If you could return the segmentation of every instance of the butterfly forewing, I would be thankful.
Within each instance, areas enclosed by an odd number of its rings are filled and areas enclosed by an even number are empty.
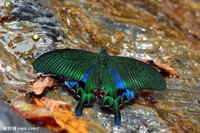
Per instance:
[[[130,89],[134,89],[136,90],[143,89],[147,89],[162,90],[166,88],[166,83],[164,79],[159,72],[158,72],[151,66],[145,63],[135,59],[123,57],[111,56],[110,59],[110,63],[113,68],[118,72],[125,86]]]
[[[82,78],[88,70],[96,64],[98,60],[97,61],[97,56],[98,54],[86,51],[73,49],[61,49],[49,52],[48,52],[42,55],[38,58],[37,58],[33,64],[34,69],[38,72],[41,72],[45,74],[53,74],[64,77],[65,79],[70,80],[81,80]]]

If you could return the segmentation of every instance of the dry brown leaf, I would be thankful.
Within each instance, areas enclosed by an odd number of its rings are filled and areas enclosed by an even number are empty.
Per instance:
[[[54,87],[54,86],[58,85],[55,81],[54,83],[54,79],[50,77],[39,77],[39,79],[35,80],[30,82],[30,87],[33,92],[37,95],[39,95],[43,93],[46,88]]]
[[[179,77],[180,76],[178,72],[174,69],[169,66],[169,65],[158,62],[155,62],[151,60],[145,60],[144,62],[153,66],[154,67],[155,67],[161,70],[161,74],[164,76],[168,76],[169,78],[170,74],[172,76]]]
[[[0,22],[7,22],[11,21],[14,17],[13,16],[9,16],[5,15],[7,16],[0,16]]]
[[[49,112],[49,110],[43,107],[39,106],[35,104],[31,104],[24,102],[26,101],[20,100],[16,100],[12,102],[11,105],[18,114],[24,118],[29,120],[36,121],[46,122],[47,120],[47,122],[54,121],[51,117],[51,112]],[[50,120],[51,119],[53,120]]]
[[[39,99],[35,97],[34,98],[34,103],[26,103],[25,101],[17,99],[11,103],[12,106],[17,113],[26,119],[33,121],[42,122],[49,128],[55,131],[59,132],[78,133],[87,133],[88,131],[88,125],[87,123],[76,116],[74,114],[71,110],[70,106],[66,103],[62,101],[59,101],[43,97],[44,98]]]
[[[66,129],[69,133],[85,133],[89,131],[87,131],[88,129],[88,125],[86,123],[75,116],[74,113],[67,111],[61,110],[63,111],[59,111],[53,112],[53,115],[57,124],[60,126],[61,126],[62,129]]]
[[[42,102],[45,107],[52,112],[62,110],[60,111],[64,110],[71,111],[71,110],[70,106],[66,103],[62,101],[58,100],[51,99],[44,97],[43,96],[40,100],[40,102]]]

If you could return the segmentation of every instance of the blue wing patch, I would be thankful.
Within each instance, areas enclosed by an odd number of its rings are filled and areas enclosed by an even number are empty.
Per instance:
[[[94,67],[92,67],[92,69],[91,67],[83,77],[81,81],[86,82],[89,76],[93,70]]]
[[[123,96],[124,94],[129,102],[132,98],[136,97],[135,96],[135,92],[132,90],[127,89],[124,84],[119,74],[111,67],[111,72],[115,80],[116,84],[116,88],[118,89],[125,90],[122,95]]]
[[[123,83],[121,78],[119,74],[111,67],[111,72],[114,78],[116,83],[116,87],[117,89],[121,88],[125,88],[124,83]]]
[[[67,85],[70,89],[76,86],[78,86],[78,82],[76,81],[65,81],[65,85]]]
[[[76,81],[65,81],[65,85],[67,85],[70,89],[76,86],[79,86],[79,83]],[[92,68],[88,70],[88,71],[83,77],[81,80],[82,81],[85,83],[87,80],[93,69],[93,66]]]

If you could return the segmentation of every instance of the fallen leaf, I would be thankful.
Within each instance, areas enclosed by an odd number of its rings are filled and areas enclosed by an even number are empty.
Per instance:
[[[57,132],[77,133],[87,133],[88,131],[88,125],[87,123],[76,116],[74,114],[71,110],[70,106],[66,103],[62,101],[51,99],[44,97],[43,97],[40,99],[36,97],[34,97],[33,100],[35,102],[31,103],[28,103],[21,99],[17,99],[11,103],[11,105],[18,114],[26,119],[31,121],[42,122],[49,128]]]
[[[153,66],[154,67],[155,67],[161,70],[161,74],[164,76],[168,76],[169,78],[170,75],[176,77],[180,77],[179,73],[174,69],[169,66],[169,65],[158,62],[155,62],[151,60],[145,60],[144,62]]]
[[[51,112],[49,112],[49,110],[43,107],[39,106],[38,106],[35,104],[31,104],[24,102],[26,101],[20,100],[16,100],[12,102],[11,105],[14,108],[15,112],[16,112],[21,116],[26,119],[34,121],[47,122],[51,122],[55,120],[51,118]]]
[[[8,22],[10,21],[15,17],[11,16],[0,16],[0,22]]]
[[[60,111],[65,110],[66,110],[70,111],[71,109],[69,105],[62,101],[58,100],[51,99],[44,97],[43,96],[40,100],[44,105],[49,110],[52,112],[62,110]]]
[[[58,85],[55,81],[54,83],[54,79],[50,77],[39,77],[39,79],[35,80],[30,82],[30,87],[33,92],[37,95],[39,95],[43,93],[46,88],[54,87],[54,86]]]

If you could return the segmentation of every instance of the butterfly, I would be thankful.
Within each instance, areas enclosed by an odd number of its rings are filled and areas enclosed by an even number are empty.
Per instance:
[[[167,86],[165,81],[161,74],[150,65],[138,60],[131,58],[115,56],[109,56],[105,48],[103,48],[99,53],[95,53],[87,51],[75,49],[60,49],[48,52],[42,55],[35,60],[33,64],[33,68],[38,72],[45,74],[51,74],[55,75],[60,76],[64,79],[64,83],[76,96],[81,97],[75,111],[76,116],[82,116],[82,111],[84,106],[92,106],[95,99],[98,99],[101,107],[107,107],[113,110],[115,117],[115,124],[119,126],[121,122],[120,107],[124,106],[125,102],[130,102],[135,96],[136,91],[143,89],[164,90]]]

